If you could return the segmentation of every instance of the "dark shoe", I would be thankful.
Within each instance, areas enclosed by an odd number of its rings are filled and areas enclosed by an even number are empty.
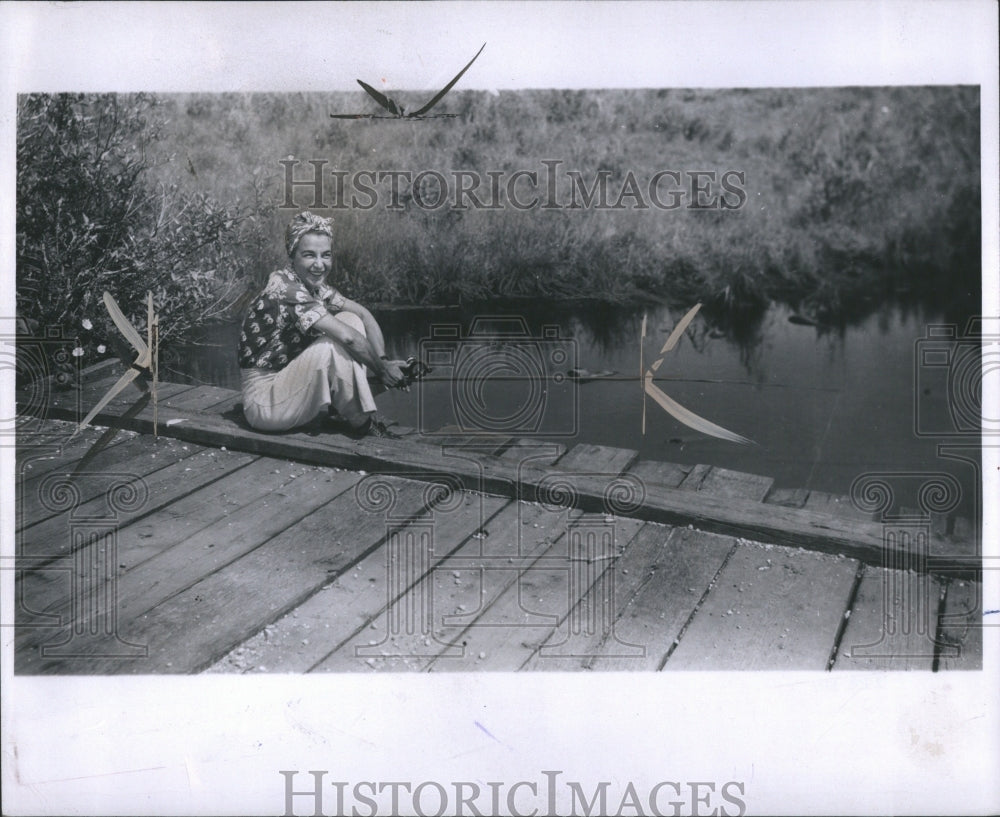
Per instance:
[[[323,425],[325,429],[356,439],[363,437],[367,432],[371,422],[370,416],[360,427],[351,425],[347,420],[334,409],[331,408],[327,415],[323,420]]]
[[[341,433],[353,440],[359,440],[368,437],[387,439],[399,439],[402,437],[389,430],[384,421],[370,416],[365,423],[359,427],[354,427],[350,426],[344,422]]]
[[[340,425],[341,433],[353,440],[359,440],[367,436],[373,424],[373,420],[370,416],[362,426],[352,426],[344,420],[341,420]]]
[[[383,421],[376,419],[371,421],[368,429],[367,436],[385,439],[400,439],[401,435],[395,433],[390,430]]]

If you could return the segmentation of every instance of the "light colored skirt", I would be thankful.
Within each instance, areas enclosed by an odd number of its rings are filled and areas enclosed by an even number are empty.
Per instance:
[[[348,421],[360,420],[363,414],[375,411],[375,404],[363,365],[355,361],[338,342],[324,336],[313,343],[281,371],[273,372],[254,368],[241,370],[243,408],[246,419],[253,428],[264,431],[284,431],[309,422],[331,405]],[[364,334],[363,322],[356,314],[343,312],[333,316]]]

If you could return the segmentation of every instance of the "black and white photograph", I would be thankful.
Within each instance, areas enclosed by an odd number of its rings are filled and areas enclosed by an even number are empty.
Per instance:
[[[2,389],[3,811],[12,814],[517,814],[992,813],[1000,806],[998,685],[997,472],[997,8],[987,3],[464,3],[4,4]]]

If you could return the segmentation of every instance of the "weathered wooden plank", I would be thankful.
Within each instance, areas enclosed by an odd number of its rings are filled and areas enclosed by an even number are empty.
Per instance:
[[[16,409],[21,425],[28,428],[38,428],[52,419],[67,420],[72,422],[74,426],[82,419],[89,406],[95,404],[114,384],[121,375],[103,372],[95,379],[81,383],[78,387],[61,389],[52,387],[51,383],[46,387],[38,387],[40,391],[30,391],[18,390],[16,394]]]
[[[47,397],[50,405],[54,400],[67,405],[74,405],[84,397],[102,394],[119,379],[123,371],[119,362],[117,368],[105,367],[95,371],[93,375],[70,387],[56,386],[51,375],[45,382],[37,382],[28,388],[24,388],[16,390],[16,402],[19,414],[30,411],[45,417],[48,405],[38,405],[42,398]]]
[[[547,442],[529,438],[518,438],[499,454],[502,459],[513,462],[530,462],[537,467],[551,465],[566,453],[566,446],[560,443]]]
[[[39,434],[52,433],[48,425],[51,421],[47,417],[45,412],[48,401],[47,395],[43,393],[36,394],[19,391],[15,391],[14,417],[12,427],[8,427],[0,440],[0,444],[6,447],[32,435]]]
[[[119,527],[141,518],[214,481],[251,461],[253,456],[238,452],[229,452],[225,457],[214,451],[196,451],[184,459],[176,461],[141,478],[138,483],[144,486],[135,497],[134,509],[118,510],[111,516]],[[66,511],[27,528],[19,534],[21,545],[20,553],[37,567],[71,553],[71,528]],[[106,495],[102,493],[79,506],[74,511],[78,518],[89,517],[109,517]]]
[[[478,451],[484,454],[494,454],[513,440],[509,435],[465,432],[457,425],[449,425],[434,432],[420,435],[422,442],[440,447],[461,447]]]
[[[230,396],[219,402],[203,410],[203,412],[221,416],[235,413],[242,417],[242,396],[240,392],[233,392]]]
[[[697,489],[721,497],[738,497],[753,501],[763,501],[774,482],[773,478],[712,466]]]
[[[854,507],[849,496],[832,494],[820,491],[810,491],[804,505],[805,510],[823,514],[828,514],[849,519],[866,520],[872,520],[874,515]]]
[[[682,528],[677,529],[656,555],[657,559],[648,566],[645,581],[636,588],[615,625],[615,634],[622,643],[642,645],[643,655],[638,659],[625,655],[623,650],[612,650],[613,644],[603,643],[599,656],[588,662],[587,667],[594,670],[658,670],[694,609],[736,544],[732,538]]]
[[[692,466],[666,462],[641,460],[630,467],[628,473],[638,478],[644,482],[674,488],[678,487],[691,470]]]
[[[108,367],[95,374],[96,376],[85,381],[79,390],[81,397],[86,397],[91,399],[100,397],[118,381],[125,371],[123,364],[119,360],[116,366]],[[70,389],[65,391],[53,391],[53,396],[57,398],[64,397],[71,398],[75,397]],[[130,386],[134,391],[137,386]]]
[[[568,638],[565,622],[535,651],[520,669],[530,671],[575,670],[586,668],[624,670],[657,669],[670,646],[734,544],[732,538],[647,523],[613,565],[613,626],[581,631]],[[652,628],[647,629],[645,618],[653,620]],[[596,592],[593,585],[588,593]]]
[[[183,392],[163,398],[158,398],[163,405],[190,411],[202,411],[219,405],[224,402],[228,403],[235,398],[240,397],[240,393],[233,390],[207,385],[201,385],[189,389]]]
[[[58,616],[63,610],[52,608],[53,598],[63,605],[71,596],[71,582],[82,569],[80,589],[72,598],[80,603],[93,579],[85,573],[105,563],[101,570],[103,576],[110,569],[114,581],[122,564],[118,547],[112,552],[106,552],[105,532],[111,532],[117,542],[121,541],[116,534],[128,528],[127,522],[134,515],[150,509],[149,496],[144,503],[141,490],[142,484],[155,490],[158,480],[148,479],[140,482],[135,495],[128,488],[112,492],[118,499],[115,506],[109,504],[104,494],[77,509],[74,517],[56,517],[38,528],[44,532],[48,529],[51,541],[37,535],[37,528],[30,528],[20,536],[22,552],[18,554],[17,584],[20,601],[16,610],[17,625],[22,629],[45,625],[44,631],[26,634],[30,643],[40,634],[42,640],[51,640],[53,627],[60,626]],[[220,461],[221,476],[225,476],[225,469],[235,470],[253,458],[241,454],[235,455],[210,450],[202,452],[205,459]],[[184,477],[195,477],[194,487],[205,481],[203,465],[192,468],[185,465]],[[172,485],[154,495],[153,500],[169,501],[171,492],[183,483],[174,474]],[[112,482],[100,474],[98,478],[106,491]],[[113,584],[100,586],[98,592],[116,590]],[[121,501],[131,505],[129,512],[117,506]],[[69,555],[72,551],[73,559],[59,557]],[[108,605],[101,603],[101,609],[108,609]]]
[[[983,641],[984,627],[990,627],[993,633],[1000,622],[992,622],[989,617],[984,617],[982,587],[981,583],[965,580],[952,580],[947,584],[939,634],[938,670],[981,670],[983,666]]]
[[[159,584],[161,593],[175,592],[180,573],[190,566],[183,564],[186,553],[198,557],[190,568],[206,573],[221,559],[226,559],[243,548],[250,549],[249,540],[262,541],[290,526],[319,506],[345,492],[361,478],[358,474],[262,458],[197,492],[168,505],[159,513],[125,529],[128,548],[121,554],[128,570],[125,574],[121,597],[126,603],[132,587],[136,596],[151,606],[157,601],[155,586]],[[149,567],[161,573],[145,585],[134,571],[152,558],[160,555],[157,565]],[[211,551],[211,559],[202,551]]]
[[[490,436],[482,435],[435,435],[423,437],[423,442],[437,446],[443,450],[449,448],[460,448],[486,456],[495,454],[506,446],[511,441],[510,437],[494,435]]]
[[[764,501],[769,504],[777,505],[794,508],[802,508],[807,500],[809,492],[803,489],[772,489],[766,497]]]
[[[610,594],[603,593],[604,586],[595,582],[589,585],[570,611],[546,637],[519,668],[523,671],[557,671],[582,669],[604,649],[609,652],[622,651],[635,661],[641,660],[643,651],[640,645],[624,643],[617,635],[617,621],[642,584],[658,569],[658,559],[677,529],[652,523],[647,523],[627,545],[622,554],[611,560],[599,562],[596,566],[606,565],[606,571],[595,578],[609,578],[614,582]],[[600,627],[571,627],[571,623],[585,620],[595,603],[603,606],[609,614]]]
[[[99,380],[111,373],[118,372],[115,376],[119,376],[122,369],[122,362],[116,358],[108,358],[84,368],[80,373],[80,382],[86,382]]]
[[[379,477],[380,482],[393,494],[392,512],[397,522],[387,522],[385,513],[391,506],[381,501],[389,495],[368,496],[363,504],[354,491],[347,491],[234,562],[209,575],[139,617],[121,624],[123,639],[148,646],[148,657],[140,661],[99,657],[74,659],[69,671],[93,674],[124,673],[191,673],[205,669],[242,642],[306,600],[330,580],[381,544],[389,529],[397,527],[424,509],[426,485],[414,481]]]
[[[55,392],[51,394],[49,403],[44,410],[45,416],[79,422],[105,395],[118,381],[124,371],[123,366],[119,371],[92,382],[84,383],[79,391]],[[109,425],[143,396],[143,391],[137,383],[131,383],[112,399],[93,422]],[[158,384],[158,402],[163,402],[192,389],[193,385],[162,382]]]
[[[168,382],[159,382],[157,385],[157,400],[161,405],[173,400],[181,397],[195,388],[193,385]],[[141,395],[133,388],[131,391],[127,390],[120,394],[121,403],[127,406],[131,406]],[[88,405],[84,408],[89,412],[92,406]],[[118,402],[117,398],[114,402]]]
[[[77,425],[63,420],[37,418],[32,418],[32,424],[18,424],[15,429],[15,437],[13,441],[18,450],[29,450],[34,447],[68,443]],[[12,441],[6,436],[3,440],[5,448]],[[78,436],[82,437],[93,431],[92,429],[87,429]]]
[[[591,473],[615,475],[623,473],[634,462],[638,459],[638,452],[634,450],[582,443],[575,446],[559,459],[556,464],[559,469]]]
[[[50,420],[36,417],[26,418],[34,421],[30,424],[16,424],[13,429],[5,431],[2,440],[4,447],[10,447],[12,441],[15,447],[28,448],[36,445],[50,442],[55,439],[67,440],[72,432],[72,425],[64,421]]]
[[[107,377],[85,384],[81,393],[83,412],[89,412],[93,404],[99,401],[112,386],[117,383],[124,371],[123,366],[119,371]],[[157,397],[159,401],[165,401],[183,394],[189,391],[194,387],[190,384],[183,384],[165,381],[157,384]],[[117,405],[130,406],[143,395],[140,385],[130,384],[114,398],[109,405]]]
[[[105,377],[93,382],[84,383],[81,389],[50,394],[48,405],[41,408],[41,413],[47,418],[70,421],[73,425],[72,435],[91,407],[103,399],[105,395],[118,381],[120,375],[116,374]],[[102,433],[110,428],[129,428],[129,419],[121,417],[128,412],[137,410],[144,396],[138,385],[132,383],[113,398],[97,417],[92,419],[88,426],[104,426]],[[159,401],[188,391],[192,386],[172,383],[162,383],[158,391]],[[147,407],[151,419],[152,409],[150,402]],[[87,429],[80,431],[81,436]],[[113,432],[110,437],[114,442]]]
[[[472,621],[487,622],[492,603],[517,580],[521,572],[566,532],[567,513],[547,510],[538,504],[510,503],[487,526],[488,536],[467,540],[437,567],[403,594],[394,607],[399,610],[414,610],[428,604],[433,624],[430,630],[396,628],[388,645],[380,645],[381,634],[362,630],[343,643],[313,670],[323,672],[362,671],[418,671],[426,669],[436,657],[461,658],[464,648],[450,642]]]
[[[236,648],[207,671],[214,672],[243,672],[261,669],[284,672],[305,672],[320,663],[348,640],[382,643],[387,651],[396,649],[392,642],[398,629],[420,632],[433,623],[418,620],[428,609],[422,604],[406,606],[401,603],[402,595],[438,565],[442,559],[483,528],[491,529],[497,513],[511,500],[469,493],[459,507],[445,511],[430,509],[394,534],[394,545],[387,544],[377,549],[282,618]],[[428,547],[425,553],[414,553],[413,545]]]
[[[470,489],[511,496],[515,487],[519,498],[533,500],[539,485],[550,473],[530,463],[511,462],[501,457],[484,459],[479,463],[444,457],[437,448],[408,440],[365,439],[354,442],[333,434],[316,436],[268,434],[242,429],[226,418],[165,408],[160,412],[161,432],[180,439],[324,465],[371,471],[405,471],[429,480],[443,473],[453,475]],[[720,499],[709,494],[665,488],[648,494],[642,506],[624,514],[671,525],[691,525],[704,530],[848,555],[879,564],[884,556],[881,526],[873,522],[736,499]],[[608,478],[562,471],[559,478],[573,485],[580,509],[597,512],[603,509]],[[929,555],[940,560],[941,570],[972,571],[967,559],[976,555],[972,541],[942,543],[932,536]],[[142,431],[151,430],[151,410],[125,421],[127,427]],[[182,419],[186,422],[164,427],[166,419]]]
[[[281,511],[284,505],[308,506],[316,482],[328,486],[334,474],[347,474],[351,472],[338,472],[259,458],[196,491],[160,509],[136,523],[120,527],[117,534],[120,574],[116,577],[119,606],[127,607],[125,586],[141,586],[140,597],[151,606],[156,603],[155,588],[171,582],[163,580],[168,573],[171,579],[178,567],[170,567],[168,559],[157,562],[153,581],[148,586],[139,581],[135,571],[151,559],[162,555],[171,548],[183,544],[182,553],[195,548],[186,558],[191,562],[178,568],[201,571],[206,564],[204,550],[216,548],[222,541],[257,533],[259,516],[273,514],[276,506]],[[66,605],[65,588],[51,589],[47,573],[28,572],[20,584],[24,597],[33,609],[46,612],[59,611]],[[334,495],[324,488],[318,501],[328,500]],[[265,519],[265,525],[275,525],[275,520]],[[353,475],[349,485],[360,477]]]
[[[112,383],[121,375],[122,363],[116,359],[108,359],[84,368],[74,375],[72,383],[68,385],[57,385],[54,374],[37,379],[28,385],[15,389],[15,399],[16,411],[20,420],[19,425],[26,427],[35,425],[28,418],[34,416],[43,421],[45,413],[45,398],[54,395],[63,395],[74,400],[84,390],[100,380]]]
[[[48,442],[39,440],[36,445],[18,449],[17,464],[17,472],[22,481],[33,479],[60,468],[72,469],[103,435],[104,429],[98,428],[88,428],[71,441],[66,437],[52,437]],[[109,449],[126,441],[138,437],[137,432],[125,431],[116,436],[105,448]]]
[[[70,485],[78,493],[80,506],[104,494],[112,483],[102,475],[112,473],[141,480],[153,472],[197,453],[201,448],[167,438],[157,440],[145,435],[141,435],[101,450],[89,461],[80,474],[73,476],[73,471],[79,459],[68,461],[45,472],[34,474],[19,485],[17,530],[23,530],[65,513],[59,504],[60,492]]]
[[[680,484],[679,489],[685,491],[696,491],[700,490],[702,483],[711,470],[712,466],[701,464],[696,464],[690,471]]]
[[[858,566],[858,562],[790,548],[742,543],[733,554],[665,664],[666,670],[709,670],[798,669],[821,670],[826,668],[853,587]]]
[[[105,443],[95,452],[96,444],[105,436],[106,428],[86,428],[71,440],[64,438],[54,439],[50,444],[43,447],[45,452],[43,456],[37,456],[37,452],[29,448],[23,450],[23,458],[26,462],[31,458],[31,468],[24,467],[24,481],[36,481],[47,472],[70,473],[79,466],[81,460],[94,452],[106,463],[108,452],[118,449],[123,460],[138,450],[143,450],[144,441],[149,441],[145,447],[147,451],[154,440],[151,436],[137,433],[133,431],[120,431],[109,441]],[[87,470],[91,470],[91,464],[98,460],[92,457],[87,464]],[[172,440],[170,444],[176,446],[179,441]],[[120,447],[127,442],[125,448]]]
[[[643,524],[638,520],[618,518],[609,522],[602,516],[586,515],[573,521],[563,536],[522,571],[518,577],[490,606],[486,624],[478,619],[452,638],[452,642],[463,647],[462,655],[442,657],[432,663],[429,672],[473,670],[514,671],[520,668],[545,641],[550,639],[560,623],[566,623],[568,632],[600,628],[602,620],[609,625],[613,610],[610,589],[614,581],[614,571],[604,580],[612,560],[604,557],[615,555],[633,539]],[[586,595],[596,583],[602,586],[591,597]],[[578,604],[582,595],[594,604]],[[607,541],[585,541],[590,536]]]
[[[306,466],[289,466],[278,474],[261,474],[260,465],[274,466],[274,462],[260,460],[206,489],[228,489],[224,495],[216,493],[217,505],[236,503],[235,510],[187,536],[170,532],[171,525],[162,537],[146,536],[142,531],[153,523],[165,521],[162,513],[148,517],[137,525],[127,526],[120,536],[121,554],[128,569],[117,578],[115,590],[119,622],[126,625],[145,615],[155,616],[157,606],[234,563],[243,556],[302,520],[315,510],[347,492],[362,478],[355,473],[319,470]],[[18,643],[18,672],[42,672],[53,662],[40,654],[38,647],[45,642],[58,642],[62,637],[41,630]],[[46,610],[68,613],[65,595],[52,599],[53,592],[60,588],[42,587],[37,581],[26,595],[34,605],[41,599],[50,603]],[[74,619],[64,618],[66,625],[84,625],[90,621],[85,613]],[[241,477],[258,488],[242,492],[236,482]],[[95,609],[89,596],[77,609]],[[270,491],[253,499],[262,489]],[[255,593],[268,587],[264,583]],[[243,505],[249,498],[251,506]]]
[[[832,670],[875,670],[916,669],[931,670],[934,662],[936,629],[941,586],[935,578],[910,572],[866,566],[844,630]]]
[[[28,428],[17,427],[16,442],[17,447],[29,448],[35,444],[56,441],[68,444],[76,431],[79,424],[64,419],[39,417],[36,424]],[[76,439],[94,434],[95,429],[88,427],[76,435]]]
[[[34,470],[57,467],[65,459],[62,455],[65,441],[64,437],[33,435],[31,439],[23,443],[19,441],[18,446],[15,450],[15,474],[17,478],[23,480],[31,477]]]

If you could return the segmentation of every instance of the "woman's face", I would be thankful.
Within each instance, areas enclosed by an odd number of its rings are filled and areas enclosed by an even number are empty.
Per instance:
[[[332,242],[329,236],[316,233],[307,233],[301,237],[292,257],[292,268],[301,281],[313,289],[321,283],[330,271],[332,264]]]

